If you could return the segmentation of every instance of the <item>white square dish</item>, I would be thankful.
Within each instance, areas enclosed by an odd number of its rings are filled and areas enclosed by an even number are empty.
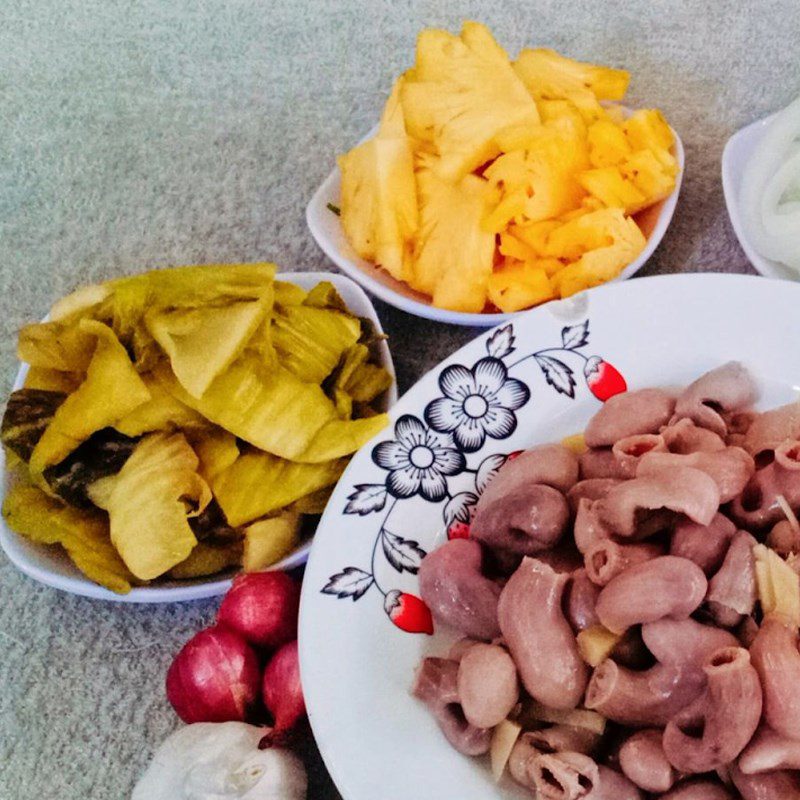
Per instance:
[[[223,577],[180,581],[167,581],[150,586],[135,587],[126,595],[117,594],[92,582],[79,571],[60,548],[34,543],[15,533],[6,524],[4,519],[0,518],[0,544],[11,562],[21,571],[39,582],[68,592],[102,600],[133,603],[156,603],[194,600],[225,594],[231,583],[233,573],[229,572]],[[325,272],[298,272],[279,274],[279,278],[287,280],[305,289],[310,289],[321,281],[331,281],[353,314],[369,319],[379,333],[383,332],[373,305],[363,290],[347,277]],[[397,392],[393,362],[386,340],[382,340],[377,345],[380,362],[391,374],[393,381],[383,400],[386,411],[396,402]],[[284,570],[294,568],[306,562],[313,539],[306,539],[292,553],[269,569]],[[2,495],[4,498],[8,485],[4,451],[0,447],[0,467],[3,471]],[[18,373],[13,387],[15,391],[23,386],[29,368],[24,364]]]
[[[412,289],[373,264],[362,259],[355,253],[344,232],[339,216],[332,211],[330,205],[338,206],[340,202],[341,176],[337,166],[313,195],[306,209],[306,219],[310,232],[321,249],[343,272],[381,300],[411,314],[445,323],[470,326],[491,327],[516,316],[510,313],[468,313],[439,308],[432,305],[430,298]],[[680,168],[675,188],[669,197],[634,216],[647,239],[647,245],[638,258],[626,267],[615,280],[624,280],[635,274],[650,258],[663,238],[673,216],[680,191],[685,164],[685,156],[682,141],[674,129],[675,141],[673,152]],[[365,138],[374,135],[374,129]]]

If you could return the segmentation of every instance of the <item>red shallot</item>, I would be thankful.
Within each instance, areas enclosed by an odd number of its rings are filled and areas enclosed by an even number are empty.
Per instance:
[[[167,698],[180,718],[186,723],[209,722],[246,721],[258,697],[260,674],[258,657],[249,644],[238,634],[221,626],[215,626],[200,632],[190,639],[177,655],[169,668],[166,679]]]
[[[262,739],[259,747],[263,748],[282,743],[297,723],[307,713],[301,686],[297,640],[282,646],[273,656],[265,668],[262,684],[262,696],[264,704],[274,718],[274,726]]]
[[[217,616],[218,622],[237,632],[253,645],[268,648],[276,648],[296,638],[300,589],[299,584],[283,572],[274,571],[239,575],[234,579],[232,587],[224,597]]]

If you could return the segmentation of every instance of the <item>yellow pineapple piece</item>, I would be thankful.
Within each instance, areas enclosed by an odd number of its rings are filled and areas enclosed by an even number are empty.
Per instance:
[[[412,287],[431,296],[436,307],[471,312],[481,312],[486,302],[488,280],[492,271],[496,237],[482,228],[481,221],[487,212],[490,190],[487,180],[468,174],[455,184],[441,178],[433,158],[417,174],[420,203],[420,225],[416,242],[412,273],[409,282]]]
[[[548,277],[552,279],[554,275],[564,268],[565,264],[561,261],[555,258],[538,258],[531,262],[527,262],[531,267],[543,269]]]
[[[530,267],[543,269],[549,278],[565,265],[557,259],[542,256],[546,234],[543,234],[541,249],[535,249],[521,239],[514,235],[509,230],[500,234],[498,248],[499,254],[505,257],[505,263],[509,265],[516,261],[526,262]],[[535,223],[527,228],[545,225],[544,231],[550,230],[559,225],[557,220],[541,223]],[[518,226],[513,226],[513,230],[519,230]]]
[[[663,149],[668,151],[674,145],[674,136],[670,127],[660,111],[656,109],[640,109],[632,114],[622,125],[623,130],[628,139],[633,150],[648,149]]]
[[[637,111],[621,124],[633,151],[650,150],[668,175],[675,177],[679,170],[678,162],[671,151],[675,143],[674,134],[660,111],[656,109],[644,109]]]
[[[509,227],[508,232],[510,235],[519,240],[532,250],[537,257],[543,258],[550,255],[547,245],[549,235],[562,224],[559,220],[553,219],[519,225],[513,225]]]
[[[579,176],[578,180],[585,190],[602,202],[607,208],[622,208],[630,215],[647,206],[647,198],[636,186],[624,177],[620,169],[614,166],[610,166],[585,171]]]
[[[460,37],[441,30],[426,29],[418,36],[415,67],[408,73],[400,92],[407,130],[410,135],[430,145],[440,158],[435,167],[442,177],[455,181],[498,155],[500,151],[494,140],[495,133],[508,126],[520,122],[539,123],[536,105],[513,69],[506,53],[496,42],[487,28],[479,23],[465,21]]]
[[[526,149],[503,153],[483,173],[502,199],[483,224],[488,230],[498,232],[506,228],[511,220],[539,221],[559,216],[579,204],[586,193],[576,178],[588,165],[588,155],[585,142],[580,137],[545,128],[529,139]]]
[[[589,160],[593,167],[599,168],[617,165],[630,155],[632,150],[627,137],[621,127],[608,119],[600,119],[589,126],[587,134],[589,151]]]
[[[787,562],[774,551],[758,543],[753,547],[758,595],[764,616],[773,615],[780,615],[794,627],[800,626],[800,585],[797,574]]]
[[[492,273],[488,283],[488,295],[492,303],[503,312],[509,313],[533,306],[556,297],[546,270],[526,262],[516,261]]]
[[[377,135],[338,158],[341,175],[341,222],[347,237],[358,255],[383,267],[394,277],[400,280],[407,280],[412,239],[418,224],[418,214],[414,166],[411,142],[406,133],[399,93],[403,78],[396,82],[385,108]]]
[[[621,126],[627,117],[628,113],[626,109],[619,105],[611,104],[603,107],[605,113],[605,117],[616,124]]]
[[[564,127],[568,125],[582,138],[586,137],[588,128],[586,122],[577,107],[571,102],[567,100],[549,100],[541,98],[536,101],[540,116],[543,124],[558,127]]]
[[[537,146],[544,142],[552,140],[554,134],[552,129],[541,123],[520,122],[505,127],[496,133],[494,139],[501,153],[509,153],[513,151],[520,151]]]
[[[495,141],[504,154],[515,150],[528,149],[542,146],[548,143],[570,141],[585,142],[587,135],[587,126],[577,108],[570,101],[556,101],[544,101],[539,104],[545,109],[540,114],[542,121],[538,125],[527,122],[516,123],[500,130],[495,136]]]
[[[536,252],[529,246],[506,230],[499,235],[498,249],[499,253],[504,256],[521,261],[532,260],[536,258]]]
[[[563,438],[560,443],[564,447],[570,450],[576,455],[581,455],[586,452],[587,452],[588,448],[585,441],[585,437],[583,433],[577,433]]]
[[[576,637],[579,651],[584,661],[591,666],[595,667],[608,657],[621,638],[618,634],[613,633],[602,625],[598,624],[581,631]]]
[[[492,774],[495,782],[499,782],[502,778],[512,751],[522,731],[522,727],[514,721],[506,719],[494,728],[490,748],[490,762]]]
[[[558,220],[561,222],[568,222],[595,211],[606,208],[602,202],[595,197],[588,195],[583,198],[581,205],[574,209],[561,215]]]
[[[574,262],[563,268],[552,279],[554,287],[562,298],[613,279],[629,264],[636,259],[646,245],[646,239],[634,220],[626,216],[621,208],[608,208],[586,214],[562,225],[548,236],[548,244],[554,257],[567,258]]]
[[[524,49],[513,66],[535,99],[566,99],[574,104],[585,119],[596,119],[605,115],[598,100],[620,101],[626,92],[630,77],[629,72],[576,61],[565,57],[550,49]]]
[[[675,188],[675,177],[664,169],[663,165],[650,149],[638,151],[630,155],[621,166],[622,175],[644,194],[646,207],[651,205],[669,196]]]
[[[604,209],[594,212],[583,212],[569,220],[558,221],[547,236],[544,251],[547,256],[568,261],[577,261],[585,252],[613,244],[613,239],[609,231],[617,223],[617,209]]]

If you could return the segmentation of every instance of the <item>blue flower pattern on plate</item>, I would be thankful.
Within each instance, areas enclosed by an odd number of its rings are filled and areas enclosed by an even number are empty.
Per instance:
[[[508,457],[500,453],[489,454],[470,468],[467,456],[483,449],[487,439],[503,440],[511,436],[517,427],[516,411],[530,401],[531,391],[524,382],[508,374],[525,361],[536,363],[547,385],[563,397],[576,399],[575,361],[583,372],[586,386],[599,399],[606,400],[596,385],[596,363],[606,364],[599,356],[588,356],[581,350],[589,344],[589,321],[561,328],[561,345],[531,352],[507,363],[516,348],[512,323],[496,330],[486,340],[487,354],[470,367],[458,363],[443,368],[437,381],[441,394],[426,405],[421,419],[406,413],[395,422],[394,438],[378,443],[372,450],[372,462],[387,473],[382,482],[355,485],[342,513],[364,516],[382,511],[382,521],[374,540],[370,568],[347,567],[332,576],[321,592],[342,599],[359,600],[373,585],[385,599],[399,593],[397,589],[380,584],[375,567],[380,554],[397,573],[416,573],[426,553],[416,541],[401,537],[388,526],[396,505],[417,496],[431,503],[440,504],[445,530],[457,524],[467,529],[481,492]],[[475,489],[458,491],[447,479],[468,474]],[[384,605],[392,623],[409,632],[431,632],[403,627],[390,612],[397,604]],[[620,376],[617,391],[625,391],[624,381]],[[409,605],[425,607],[417,597]]]
[[[387,492],[395,498],[404,499],[419,494],[431,502],[438,502],[448,495],[446,477],[458,474],[464,470],[466,463],[463,453],[446,445],[442,438],[430,430],[418,419],[411,415],[403,415],[395,424],[395,439],[379,443],[372,452],[373,461],[380,467],[389,471],[386,481]]]
[[[487,436],[496,439],[508,438],[516,429],[517,419],[514,413],[530,399],[530,390],[522,381],[508,377],[508,371],[502,360],[489,356],[478,361],[471,370],[462,365],[451,365],[444,369],[439,378],[439,385],[444,396],[434,400],[425,408],[425,419],[429,426],[436,431],[452,434],[454,442],[463,453],[474,453],[483,446]]]

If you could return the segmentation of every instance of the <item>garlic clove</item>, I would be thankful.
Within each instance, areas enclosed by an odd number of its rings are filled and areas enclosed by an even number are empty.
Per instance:
[[[301,761],[289,751],[276,748],[257,750],[263,733],[261,728],[238,722],[196,723],[180,729],[165,740],[156,752],[150,765],[134,789],[131,800],[305,800],[307,788],[306,775]]]

